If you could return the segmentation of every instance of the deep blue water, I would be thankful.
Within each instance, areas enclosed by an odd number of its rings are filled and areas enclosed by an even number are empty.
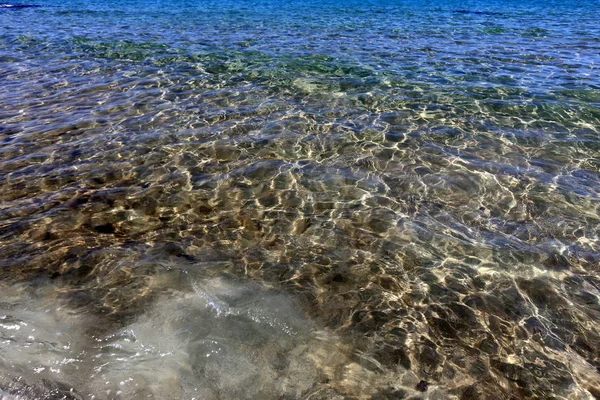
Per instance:
[[[277,399],[281,398],[590,399],[600,397],[600,23],[597,1],[129,1],[39,1],[31,8],[0,7],[0,399],[94,398]]]

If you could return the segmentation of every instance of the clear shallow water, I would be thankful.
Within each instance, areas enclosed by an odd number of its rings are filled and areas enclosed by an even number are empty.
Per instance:
[[[30,398],[166,398],[235,398],[258,395],[268,398],[542,398],[589,399],[600,396],[600,269],[599,227],[600,159],[600,35],[594,2],[387,2],[227,2],[95,3],[43,1],[40,8],[0,10],[0,277],[2,281],[0,384],[3,395]],[[212,331],[222,349],[209,364],[204,358]],[[234,314],[221,314],[207,299],[216,298]],[[267,316],[254,321],[250,308]]]

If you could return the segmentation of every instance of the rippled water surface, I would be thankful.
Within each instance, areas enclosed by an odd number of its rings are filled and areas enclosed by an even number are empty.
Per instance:
[[[595,1],[355,1],[343,2],[307,0],[98,2],[41,0],[33,8],[0,7],[0,394],[3,399],[592,399],[600,397],[600,29]]]

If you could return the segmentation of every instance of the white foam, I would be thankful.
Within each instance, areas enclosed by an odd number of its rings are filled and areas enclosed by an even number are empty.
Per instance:
[[[98,337],[89,334],[90,317],[76,315],[67,308],[47,308],[48,304],[31,298],[21,299],[20,304],[0,311],[7,316],[0,327],[0,369],[0,387],[12,395],[15,391],[6,390],[12,380],[19,379],[27,385],[41,387],[47,382],[58,382],[85,397],[100,399],[234,398],[239,399],[299,397],[308,392],[320,379],[322,363],[335,349],[335,339],[317,331],[292,298],[257,285],[236,283],[220,279],[210,279],[195,283],[194,290],[176,293],[158,300],[148,311],[131,324],[111,334]],[[20,325],[20,330],[11,329]]]

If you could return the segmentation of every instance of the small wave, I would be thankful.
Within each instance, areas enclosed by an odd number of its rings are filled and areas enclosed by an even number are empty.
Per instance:
[[[502,15],[504,14],[500,12],[486,11],[476,11],[463,9],[459,9],[457,10],[453,10],[453,13],[471,14],[482,15]]]
[[[41,7],[40,5],[26,4],[14,4],[0,3],[0,9],[4,8],[7,9],[15,9],[32,8],[36,8]]]

